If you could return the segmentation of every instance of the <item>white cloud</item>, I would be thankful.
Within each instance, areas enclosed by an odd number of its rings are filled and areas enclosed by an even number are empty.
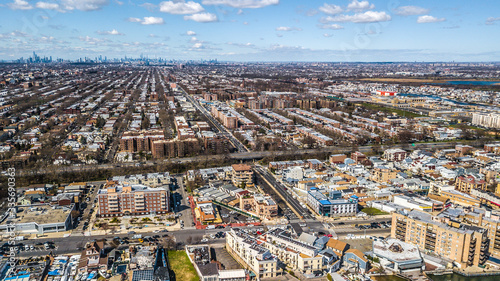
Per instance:
[[[14,0],[14,2],[6,4],[10,9],[17,10],[26,10],[33,9],[33,6],[28,3],[30,2],[23,0]]]
[[[194,31],[188,31],[187,30],[186,35],[192,36],[196,35],[196,32]]]
[[[334,34],[324,33],[323,36],[326,37],[332,37],[333,35]]]
[[[164,1],[159,4],[160,10],[162,12],[173,14],[193,14],[198,13],[204,11],[204,8],[198,3],[191,1],[186,2],[182,1]]]
[[[124,34],[120,32],[115,29],[114,29],[110,31],[98,31],[97,33],[101,35],[124,35]]]
[[[224,5],[229,6],[235,8],[260,8],[272,5],[276,5],[279,4],[279,0],[203,0],[201,4],[208,5]]]
[[[143,21],[139,18],[138,18],[131,17],[127,19],[127,21],[132,22],[141,22]]]
[[[337,30],[344,29],[344,27],[338,24],[323,24],[318,26],[323,29],[328,29]]]
[[[416,6],[402,6],[395,9],[394,8],[394,12],[398,15],[404,16],[419,15],[425,14],[429,12],[429,9],[424,8]]]
[[[442,22],[446,20],[445,18],[437,18],[433,16],[427,15],[422,15],[424,16],[419,16],[417,20],[417,23],[429,23]]]
[[[254,44],[249,42],[245,43],[238,43],[228,42],[227,44],[229,45],[241,47],[248,47],[252,48],[256,46]]]
[[[61,2],[61,6],[66,10],[72,10],[91,11],[98,10],[102,8],[104,6],[108,5],[109,0],[62,0]]]
[[[339,6],[333,4],[329,4],[325,3],[324,5],[319,8],[320,11],[326,14],[335,15],[340,13],[343,12],[343,9]]]
[[[164,22],[163,18],[157,17],[144,17],[144,20],[140,23],[144,25],[149,25],[164,24]]]
[[[184,16],[184,20],[193,20],[193,21],[206,23],[207,22],[214,22],[218,21],[218,19],[216,15],[211,13],[196,13],[198,14],[188,15]]]
[[[335,22],[347,22],[360,23],[377,22],[390,21],[392,17],[385,12],[369,11],[367,11],[363,13],[359,13],[352,15],[340,15],[333,17],[330,16],[325,18],[326,21]]]
[[[500,17],[491,17],[487,18],[487,19],[485,24],[488,25],[493,25],[496,21],[500,21]]]
[[[60,8],[59,4],[55,3],[43,2],[37,2],[36,5],[36,7],[41,9],[56,10],[60,10]]]
[[[193,44],[192,48],[197,49],[199,49],[203,47],[203,44],[201,43],[197,43]]]
[[[140,23],[144,25],[163,24],[164,24],[164,22],[163,18],[157,17],[144,17],[143,19],[131,17],[126,20],[130,22]]]
[[[302,29],[301,28],[293,27],[280,26],[275,29],[277,31],[302,31]]]
[[[192,38],[191,36],[190,42],[193,43],[203,43],[203,41],[198,40],[198,38],[193,36]]]
[[[375,8],[374,4],[371,4],[367,1],[361,1],[353,0],[348,4],[347,9],[353,11],[363,11],[373,9]]]
[[[88,36],[84,36],[86,37],[79,37],[80,41],[85,42],[89,44],[95,45],[94,44],[105,42],[108,41],[109,43],[109,40],[96,38]]]

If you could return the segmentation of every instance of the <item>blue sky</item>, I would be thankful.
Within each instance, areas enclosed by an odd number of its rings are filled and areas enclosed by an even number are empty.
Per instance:
[[[473,1],[469,0],[340,0],[328,1],[306,0],[191,0],[164,1],[100,0],[0,0],[0,59],[12,59],[29,56],[34,51],[41,55],[73,59],[87,56],[93,58],[101,54],[110,58],[119,57],[158,56],[169,59],[212,59],[238,61],[500,61],[500,1],[494,0]]]

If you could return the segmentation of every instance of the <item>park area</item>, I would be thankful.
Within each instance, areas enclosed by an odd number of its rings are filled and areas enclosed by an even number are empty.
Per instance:
[[[198,281],[199,278],[185,251],[168,251],[168,256],[171,269],[175,275],[175,280],[180,281]]]

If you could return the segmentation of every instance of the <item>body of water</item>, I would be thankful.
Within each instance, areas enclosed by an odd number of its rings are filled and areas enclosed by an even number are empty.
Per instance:
[[[483,86],[496,85],[500,85],[500,82],[498,81],[448,81],[445,83],[439,83],[437,84],[455,85],[466,85]]]
[[[500,280],[500,276],[483,276],[471,277],[467,277],[457,274],[447,274],[443,275],[430,275],[428,276],[431,280],[436,281],[496,281]],[[374,276],[370,278],[374,280],[377,281],[405,281],[405,280],[399,277],[391,275],[386,275],[388,276]]]
[[[426,97],[431,98],[437,100],[450,102],[461,105],[468,105],[485,106],[483,105],[474,103],[470,103],[458,101],[453,100],[442,97],[435,95],[416,94],[400,93],[398,93],[399,96],[406,97]]]
[[[429,279],[430,278],[434,281],[496,281],[500,280],[500,276],[485,276],[467,277],[457,274],[453,273],[455,274],[435,275],[429,275]]]

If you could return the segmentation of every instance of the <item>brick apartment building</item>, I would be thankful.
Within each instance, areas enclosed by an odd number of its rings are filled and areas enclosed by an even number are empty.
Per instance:
[[[103,189],[99,190],[97,195],[98,203],[97,216],[102,217],[107,217],[129,215],[165,214],[165,213],[169,212],[169,193],[167,189],[163,188],[153,188],[142,185],[132,185],[118,184],[118,182],[112,181],[108,181]]]
[[[149,130],[151,131],[129,132],[125,132],[120,140],[120,147],[121,151],[133,152],[146,151],[152,151],[152,142],[165,139],[163,130]]]

